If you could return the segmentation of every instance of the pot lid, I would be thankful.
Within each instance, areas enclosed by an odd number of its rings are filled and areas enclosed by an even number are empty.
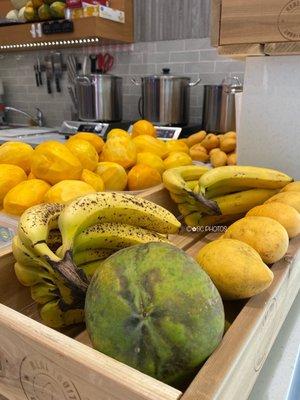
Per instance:
[[[179,76],[170,74],[171,71],[170,68],[163,68],[161,74],[150,75],[142,77],[142,79],[179,79],[184,79],[189,80],[192,78],[185,76]]]

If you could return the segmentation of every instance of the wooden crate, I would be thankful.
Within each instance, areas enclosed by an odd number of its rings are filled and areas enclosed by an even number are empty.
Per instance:
[[[287,314],[298,292],[300,285],[300,237],[291,241],[288,254],[272,268],[275,277],[272,285],[268,290],[246,302],[226,302],[225,309],[230,312],[226,316],[235,320],[225,335],[219,347],[207,361],[188,388],[183,392],[162,383],[92,349],[86,331],[73,330],[58,332],[43,325],[39,320],[36,308],[29,295],[28,288],[23,287],[17,282],[12,268],[14,261],[10,250],[1,255],[0,263],[0,394],[12,400],[99,400],[233,400],[246,400]],[[215,239],[217,235],[185,234],[171,236],[173,243],[186,250],[191,256],[195,256],[201,247],[211,240]],[[155,201],[162,205],[172,205],[165,189],[150,191],[144,196]]]
[[[300,54],[300,2],[292,0],[212,0],[212,44],[215,46],[220,46],[220,54],[236,56],[255,55],[269,55]]]

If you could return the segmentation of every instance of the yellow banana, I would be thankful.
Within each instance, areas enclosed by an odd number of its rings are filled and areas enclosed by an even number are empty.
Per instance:
[[[105,259],[115,252],[117,250],[113,249],[107,249],[98,248],[94,249],[86,249],[80,252],[77,252],[73,254],[73,260],[77,267],[81,267],[82,265],[90,263],[98,260]]]
[[[131,195],[113,192],[100,192],[87,195],[76,200],[67,205],[61,214],[58,222],[63,241],[63,245],[57,253],[63,258],[68,250],[72,250],[73,246],[74,237],[88,227],[97,224],[109,223],[113,222],[131,225],[155,231],[161,233],[177,233],[181,225],[174,215],[162,207],[155,204],[142,198],[136,197]]]
[[[187,181],[186,183],[186,187],[191,190],[194,191],[195,186],[198,185],[198,180],[193,180],[191,181]]]
[[[42,282],[44,283],[38,283],[31,287],[31,298],[39,304],[44,304],[50,301],[51,301],[55,300],[59,298],[59,294],[57,288],[54,284],[50,283],[46,283]]]
[[[253,188],[270,189],[281,189],[293,180],[290,176],[275,170],[264,168],[245,166],[226,166],[213,169],[201,176],[199,182],[201,194],[208,199],[226,194]]]
[[[182,204],[178,204],[178,208],[181,215],[185,216],[195,212],[203,212],[202,208],[201,210],[201,205],[199,202],[199,206],[190,204],[188,203],[184,203]]]
[[[70,309],[60,300],[54,300],[52,301],[40,306],[39,311],[42,320],[47,326],[58,329],[66,327],[71,325],[80,323],[84,321],[84,312],[83,308]]]
[[[194,165],[188,166],[178,167],[167,170],[163,174],[163,182],[166,188],[171,192],[175,194],[182,195],[186,195],[190,190],[185,182],[190,181],[200,180],[198,179],[210,169]]]
[[[186,203],[188,201],[188,197],[190,197],[186,194],[184,195],[180,195],[170,192],[169,193],[169,194],[171,198],[175,203],[180,204]]]
[[[111,249],[119,249],[142,243],[155,242],[168,242],[168,240],[163,236],[154,232],[138,227],[115,223],[105,223],[94,225],[86,229],[74,238],[74,252],[80,252],[87,248],[92,249],[102,248]]]
[[[85,264],[80,267],[83,271],[85,275],[90,279],[88,280],[92,279],[93,276],[95,272],[98,268],[101,268],[101,264],[107,259],[102,259],[101,261],[100,259],[86,264]]]
[[[18,234],[21,240],[26,246],[31,248],[38,254],[44,257],[46,256],[53,261],[59,261],[59,259],[51,250],[47,244],[47,241],[50,231],[57,228],[58,218],[64,206],[60,204],[52,203],[54,204],[42,204],[32,207],[24,212],[20,218],[18,230]]]
[[[194,227],[203,227],[216,225],[223,224],[230,222],[233,222],[243,217],[243,214],[222,215],[220,216],[206,216],[199,212],[195,212],[185,217],[185,222],[187,226]],[[207,231],[203,230],[203,234]]]
[[[253,189],[244,191],[223,196],[219,197],[213,199],[217,204],[223,215],[241,214],[245,214],[251,209],[257,206],[262,204],[276,193],[278,192],[277,190],[267,189]]]
[[[52,269],[48,263],[41,257],[37,255],[23,244],[18,235],[13,238],[12,244],[12,248],[14,257],[16,261],[24,266],[26,266],[34,268],[43,268],[50,272],[52,271]]]
[[[27,286],[31,286],[44,282],[54,283],[54,277],[52,277],[46,269],[27,266],[23,265],[18,262],[14,264],[14,268],[15,272],[17,278],[22,285]]]

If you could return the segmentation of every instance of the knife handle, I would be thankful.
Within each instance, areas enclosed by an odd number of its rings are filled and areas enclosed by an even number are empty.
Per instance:
[[[60,84],[60,80],[58,76],[56,76],[55,79],[56,86],[56,90],[59,94],[61,91]]]
[[[51,82],[49,78],[47,78],[47,90],[48,94],[51,94],[52,93]]]
[[[40,87],[41,86],[43,86],[42,75],[40,69],[38,72],[38,78]]]

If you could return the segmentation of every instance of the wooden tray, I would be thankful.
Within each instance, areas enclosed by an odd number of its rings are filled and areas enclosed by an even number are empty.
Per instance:
[[[234,320],[218,348],[207,361],[193,381],[184,393],[160,382],[92,349],[86,332],[75,329],[59,332],[49,328],[40,323],[35,305],[30,298],[28,289],[20,285],[16,280],[13,269],[14,260],[10,251],[3,253],[0,259],[0,393],[11,400],[160,400],[213,400],[246,400],[251,390],[285,318],[298,292],[300,285],[300,237],[291,241],[288,253],[285,258],[273,266],[274,282],[268,290],[246,302],[226,302],[225,307],[227,318]],[[186,250],[191,256],[195,256],[201,247],[211,240],[216,239],[216,235],[181,234],[172,236],[173,243]],[[150,191],[144,196],[166,206],[174,206],[164,188],[156,191]]]
[[[213,46],[218,46],[220,55],[229,55],[234,57],[252,55],[273,55],[300,54],[300,18],[299,5],[298,1],[284,0],[212,0],[212,23],[211,36]]]

